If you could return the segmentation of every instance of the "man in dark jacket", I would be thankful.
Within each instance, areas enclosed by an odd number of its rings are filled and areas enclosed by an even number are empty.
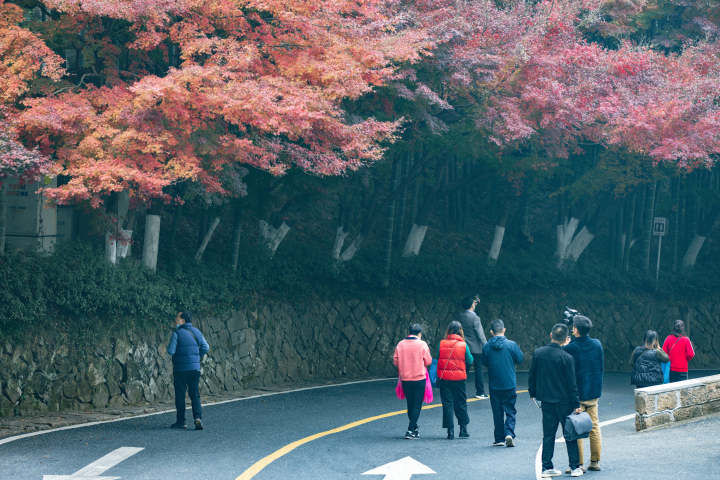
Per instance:
[[[473,311],[479,302],[479,298],[477,295],[463,299],[461,305],[463,309],[458,316],[458,320],[461,324],[465,335],[465,340],[473,357],[473,363],[475,366],[475,380],[476,398],[484,399],[488,398],[484,391],[484,385],[482,377],[481,359],[483,347],[487,342],[480,317]],[[466,369],[469,371],[469,364]]]
[[[517,397],[516,389],[517,383],[515,365],[523,362],[523,353],[515,342],[506,338],[504,322],[500,319],[491,321],[491,331],[492,337],[483,347],[482,360],[488,370],[490,401],[493,414],[494,426],[494,446],[514,447],[515,435],[516,401]]]
[[[554,453],[555,439],[558,423],[564,429],[567,416],[574,411],[579,412],[579,401],[573,360],[572,356],[563,350],[562,345],[567,341],[568,329],[565,324],[556,324],[552,329],[550,335],[551,343],[535,350],[529,374],[529,394],[532,399],[536,398],[542,402],[543,439],[542,450],[542,478],[561,476],[561,472],[553,468],[552,458]],[[583,470],[579,468],[578,449],[577,442],[566,442],[572,477],[583,476]]]
[[[598,416],[598,402],[602,392],[602,388],[604,368],[604,354],[601,342],[597,339],[589,337],[589,332],[592,327],[591,319],[581,315],[575,315],[573,322],[573,340],[565,347],[565,351],[571,354],[574,360],[575,370],[581,410],[586,411],[592,419],[593,427],[589,437],[590,442],[591,462],[587,469],[594,471],[600,471],[599,463],[601,452],[601,434]],[[578,442],[579,459],[580,465],[584,465],[584,456],[583,441],[581,438]]]
[[[201,405],[199,391],[200,365],[202,357],[209,352],[209,345],[200,331],[192,325],[190,312],[183,311],[178,313],[175,319],[176,327],[172,334],[167,350],[172,357],[176,412],[177,410],[176,421],[170,428],[185,429],[185,396],[187,391],[191,399],[195,430],[203,430]]]

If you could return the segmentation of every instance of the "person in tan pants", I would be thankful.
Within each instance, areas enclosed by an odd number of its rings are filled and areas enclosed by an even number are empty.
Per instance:
[[[600,471],[599,465],[601,454],[601,434],[598,417],[598,404],[601,396],[604,367],[604,354],[602,345],[598,339],[592,338],[588,335],[592,325],[591,320],[585,316],[575,315],[573,319],[573,340],[563,348],[574,358],[576,379],[579,396],[581,410],[586,411],[592,420],[593,428],[589,435],[590,445],[590,463],[587,469],[593,471]],[[579,460],[580,465],[584,466],[584,451],[583,440],[578,440]]]

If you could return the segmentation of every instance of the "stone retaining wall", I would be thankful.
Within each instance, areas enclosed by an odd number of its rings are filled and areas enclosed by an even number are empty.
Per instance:
[[[643,388],[635,390],[636,420],[636,430],[639,431],[671,423],[714,413],[720,412],[720,374],[701,378]]]
[[[457,298],[389,295],[371,298],[348,295],[341,297],[308,296],[301,301],[257,296],[244,297],[231,314],[197,314],[195,324],[203,331],[212,348],[204,367],[201,392],[216,393],[284,384],[395,375],[391,360],[394,344],[404,336],[411,321],[424,324],[424,336],[435,353],[440,337],[457,310]],[[11,342],[0,337],[0,416],[148,404],[172,398],[171,362],[165,350],[172,329],[172,317],[155,325],[137,324],[131,319],[104,320],[91,329],[28,329],[26,338]],[[596,323],[591,335],[600,339],[605,347],[606,371],[628,370],[630,353],[648,327],[666,335],[674,318],[686,319],[697,354],[691,368],[718,368],[720,361],[720,302],[695,302],[687,309],[684,304],[645,296],[617,295],[611,298],[606,294],[574,296],[565,292],[512,293],[485,295],[478,310],[487,331],[490,318],[504,318],[508,337],[518,342],[527,357],[520,369],[528,369],[533,349],[548,342],[548,332],[559,317],[566,303],[588,315]]]

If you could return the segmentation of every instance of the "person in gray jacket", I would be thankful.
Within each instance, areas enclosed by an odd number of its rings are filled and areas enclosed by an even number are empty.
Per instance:
[[[482,354],[483,348],[487,341],[480,318],[474,311],[480,300],[478,295],[467,297],[462,300],[461,306],[463,310],[458,314],[458,319],[461,324],[465,334],[465,340],[473,357],[475,368],[475,380],[476,398],[484,399],[488,398],[485,393],[482,372]]]

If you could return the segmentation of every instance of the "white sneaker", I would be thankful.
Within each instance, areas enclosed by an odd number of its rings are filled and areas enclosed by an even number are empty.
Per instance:
[[[501,442],[495,442],[491,445],[494,446],[503,447],[505,446],[505,442],[503,441],[499,441]]]
[[[475,395],[475,398],[478,399],[487,399],[489,398],[488,395],[482,394],[484,395]]]
[[[584,473],[583,469],[579,467],[574,469],[573,469],[570,474],[571,477],[578,477],[583,475]]]
[[[559,476],[563,473],[555,469],[547,469],[542,471],[541,476],[543,478],[548,478],[552,477]]]

